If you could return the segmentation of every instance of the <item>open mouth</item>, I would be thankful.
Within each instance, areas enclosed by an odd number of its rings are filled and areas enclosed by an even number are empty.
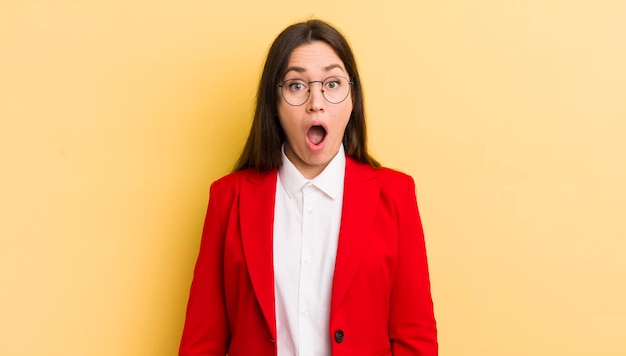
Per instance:
[[[324,139],[327,133],[325,128],[321,126],[317,125],[316,126],[312,126],[307,132],[307,137],[310,142],[314,145],[318,145],[323,142]]]

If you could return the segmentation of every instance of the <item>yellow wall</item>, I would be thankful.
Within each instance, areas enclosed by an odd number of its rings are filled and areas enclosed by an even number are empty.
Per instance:
[[[519,355],[625,355],[626,309],[626,139],[626,3],[618,0],[578,1],[554,0],[518,1],[413,1],[369,7],[362,1],[175,1],[2,1],[0,21],[0,355],[106,356],[174,355],[177,345],[210,182],[229,171],[241,148],[250,120],[254,92],[265,50],[284,26],[313,15],[335,22],[349,36],[358,57],[366,91],[373,152],[387,165],[406,171],[416,178],[429,251],[442,355],[512,356]]]

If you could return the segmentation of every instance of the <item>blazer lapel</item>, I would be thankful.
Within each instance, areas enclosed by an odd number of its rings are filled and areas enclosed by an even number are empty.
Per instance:
[[[369,245],[369,222],[373,221],[377,207],[380,185],[373,169],[368,165],[358,163],[347,156],[344,186],[344,196],[341,223],[332,289],[331,315],[339,308],[340,304],[361,261],[364,247]]]
[[[256,297],[274,339],[276,338],[274,288],[273,253],[273,229],[275,196],[277,177],[277,170],[266,173],[252,172],[242,182],[240,198],[240,220],[241,236],[246,263]]]

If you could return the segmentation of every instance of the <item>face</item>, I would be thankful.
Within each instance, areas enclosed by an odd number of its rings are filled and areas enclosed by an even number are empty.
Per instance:
[[[297,47],[293,52],[287,66],[287,71],[283,80],[298,80],[308,85],[310,90],[309,98],[303,105],[293,106],[287,103],[279,93],[278,115],[281,126],[286,135],[285,144],[285,154],[305,178],[311,179],[320,174],[338,152],[350,117],[353,106],[351,94],[342,102],[335,104],[328,102],[322,94],[322,83],[316,82],[307,84],[312,81],[322,81],[331,77],[337,77],[350,78],[343,63],[330,46],[320,40]],[[326,83],[327,97],[336,84],[332,80]],[[303,88],[297,84],[292,89],[297,90]]]

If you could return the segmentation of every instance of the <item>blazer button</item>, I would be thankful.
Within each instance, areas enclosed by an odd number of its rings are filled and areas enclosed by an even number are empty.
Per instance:
[[[343,342],[344,338],[344,332],[341,330],[337,330],[334,334],[334,338],[337,343],[339,343]]]

